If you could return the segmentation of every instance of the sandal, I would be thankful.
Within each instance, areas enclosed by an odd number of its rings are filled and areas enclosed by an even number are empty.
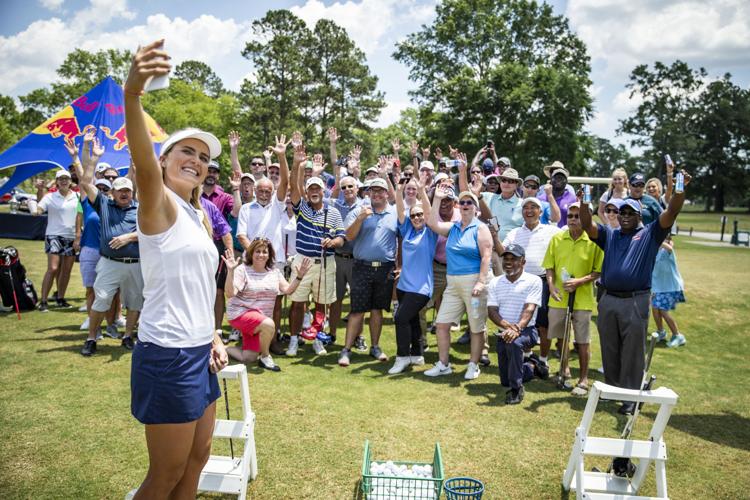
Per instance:
[[[580,382],[572,389],[571,393],[573,396],[584,397],[588,394],[589,389],[588,384]]]

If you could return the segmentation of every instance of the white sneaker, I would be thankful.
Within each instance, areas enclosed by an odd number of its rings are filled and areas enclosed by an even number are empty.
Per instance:
[[[387,372],[390,374],[398,374],[403,372],[410,364],[411,358],[408,356],[397,356],[394,364],[392,368]]]
[[[297,354],[298,347],[299,343],[299,337],[297,336],[290,336],[289,345],[287,350],[286,353],[287,356],[296,356]]]
[[[425,361],[423,356],[410,356],[410,364],[416,366],[421,366],[425,364]]]
[[[115,320],[114,325],[119,328],[124,328],[126,325],[126,320],[124,317],[120,316]]]
[[[80,330],[88,330],[89,326],[89,318],[87,317],[80,327]]]
[[[113,339],[120,339],[121,337],[115,325],[108,325],[106,328],[105,333],[107,336]]]
[[[477,363],[469,362],[467,370],[464,378],[467,380],[473,380],[479,377],[481,372],[479,368]]]
[[[83,306],[79,307],[78,312],[87,312],[88,310],[86,305],[84,304]]]
[[[314,351],[316,355],[323,355],[327,354],[327,352],[323,345],[321,341],[316,339],[312,342],[312,346]],[[291,341],[290,344],[291,346]]]
[[[424,375],[431,377],[435,377],[444,375],[448,375],[452,373],[452,369],[450,363],[446,366],[440,361],[435,363],[434,367],[425,371]]]

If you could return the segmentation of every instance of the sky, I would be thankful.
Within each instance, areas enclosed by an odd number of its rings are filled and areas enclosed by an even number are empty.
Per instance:
[[[330,18],[346,29],[349,35],[365,53],[370,70],[379,78],[378,89],[384,92],[387,105],[376,125],[385,126],[397,120],[401,111],[410,105],[409,91],[417,86],[408,79],[408,68],[391,58],[396,43],[435,19],[435,0],[258,1],[218,0],[211,2],[192,2],[179,0],[0,0],[0,75],[0,94],[19,96],[56,80],[56,70],[70,51],[77,47],[92,51],[105,48],[134,49],[140,44],[163,37],[175,65],[186,59],[198,59],[210,65],[229,89],[238,90],[243,79],[252,74],[252,64],[241,56],[241,51],[252,36],[251,23],[270,9],[288,8],[312,27],[319,18]],[[705,67],[711,80],[729,72],[736,83],[746,88],[750,85],[750,3],[746,0],[629,0],[549,0],[556,13],[569,18],[571,28],[586,44],[592,60],[591,91],[595,104],[595,114],[586,127],[590,132],[618,143],[627,144],[627,138],[615,134],[619,120],[625,118],[637,105],[625,87],[630,73],[636,65],[683,60],[693,68]]]

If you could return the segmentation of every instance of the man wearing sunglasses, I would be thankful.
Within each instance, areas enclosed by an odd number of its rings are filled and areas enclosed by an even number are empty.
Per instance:
[[[250,170],[254,177],[256,182],[265,177],[267,170],[265,162],[263,158],[255,156],[257,157],[252,157],[249,163]]]
[[[552,188],[551,184],[545,184],[543,191],[549,201],[542,201],[542,213],[540,219],[541,224],[556,224],[560,219],[560,211],[555,199],[551,196]],[[538,176],[532,174],[525,177],[523,183],[523,198],[536,197],[538,198],[540,190],[540,180]]]
[[[644,225],[648,224],[658,219],[663,210],[657,199],[645,193],[646,178],[643,173],[638,172],[631,175],[629,180],[630,192],[630,198],[639,202],[641,206],[641,219]]]
[[[581,211],[581,225],[588,235],[604,252],[601,279],[603,294],[598,304],[597,328],[599,332],[605,380],[607,384],[630,389],[640,389],[645,360],[645,346],[649,317],[651,279],[657,253],[675,221],[684,203],[685,191],[673,195],[666,210],[659,215],[658,219],[646,225],[641,222],[642,206],[635,199],[615,200],[618,210],[619,230],[600,224],[593,224],[591,214],[586,210]],[[620,409],[620,413],[627,414],[634,412],[635,404],[625,402]],[[685,188],[690,182],[691,176],[683,170]],[[580,190],[577,197],[582,198],[583,194]]]

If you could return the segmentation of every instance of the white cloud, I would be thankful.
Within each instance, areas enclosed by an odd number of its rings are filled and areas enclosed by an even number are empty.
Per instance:
[[[373,124],[377,127],[386,127],[396,122],[400,119],[400,115],[402,111],[408,108],[411,104],[409,101],[398,100],[396,101],[386,101],[386,107],[382,110],[378,120]]]
[[[237,73],[231,81],[250,70],[250,64],[239,55],[250,35],[250,22],[239,23],[232,19],[222,20],[212,16],[204,15],[190,21],[180,18],[170,18],[163,14],[148,16],[145,23],[117,31],[92,30],[81,24],[81,18],[77,16],[67,23],[58,18],[35,22],[22,32],[9,37],[0,37],[0,70],[5,77],[0,82],[0,93],[18,95],[38,87],[49,85],[57,77],[55,72],[70,51],[77,47],[90,51],[112,48],[135,50],[139,44],[144,44],[160,38],[165,38],[166,49],[171,55],[174,66],[187,59],[195,59],[208,63],[221,77],[227,78],[221,68],[230,68],[229,74]],[[120,9],[118,16],[122,17],[128,15],[128,11]],[[125,2],[115,3],[125,7]],[[104,0],[91,0],[97,3]],[[243,61],[248,65],[242,68]]]
[[[59,11],[64,3],[64,0],[38,0],[41,5],[45,8],[52,11]]]
[[[312,28],[318,20],[324,18],[332,20],[344,28],[355,43],[368,55],[392,43],[391,37],[403,29],[413,30],[414,23],[429,23],[434,16],[434,10],[435,0],[419,3],[415,0],[371,0],[336,2],[328,6],[319,0],[308,0],[303,6],[292,6],[289,10],[302,19]]]
[[[95,30],[109,24],[112,20],[119,19],[131,20],[135,18],[136,13],[128,8],[127,4],[127,0],[90,0],[89,6],[85,7],[78,11],[73,19],[72,24],[77,30]]]

